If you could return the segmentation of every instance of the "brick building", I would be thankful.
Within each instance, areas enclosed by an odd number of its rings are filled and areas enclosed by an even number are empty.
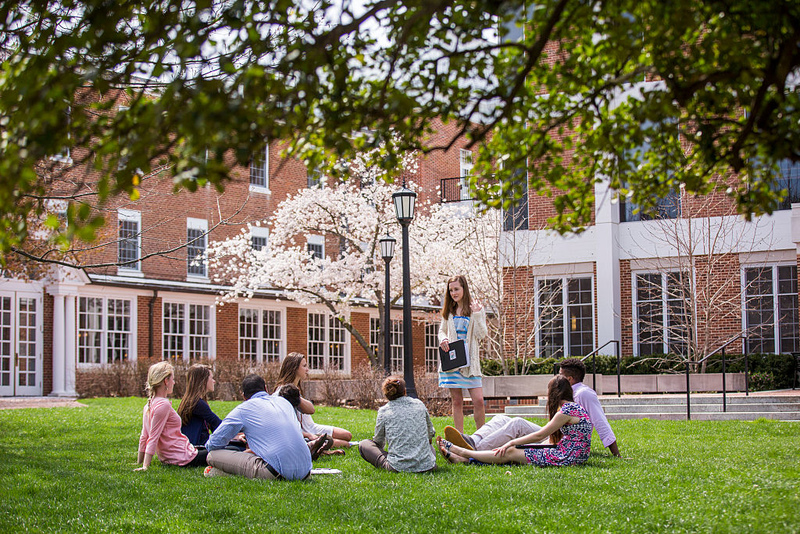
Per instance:
[[[546,230],[546,220],[552,213],[551,199],[536,196],[526,199],[523,208],[502,235],[509,310],[516,309],[522,330],[526,330],[531,343],[519,351],[529,356],[551,356],[584,355],[598,348],[601,354],[615,354],[614,340],[620,342],[622,355],[706,354],[741,333],[747,336],[748,352],[785,353],[800,351],[800,318],[798,314],[798,245],[800,241],[800,203],[800,174],[800,165],[783,162],[780,187],[788,190],[789,196],[771,216],[756,217],[748,222],[737,216],[725,194],[696,197],[679,190],[659,203],[657,214],[642,214],[603,183],[595,185],[595,211],[592,223],[582,234],[561,236]],[[745,350],[741,339],[729,346],[728,353]],[[506,339],[506,347],[514,346],[514,340]]]
[[[142,180],[139,199],[116,198],[105,212],[106,223],[92,249],[82,254],[83,264],[110,264],[89,269],[75,269],[54,264],[47,275],[33,280],[8,271],[0,279],[0,396],[31,395],[75,395],[75,370],[124,361],[247,359],[256,363],[280,361],[288,352],[308,353],[312,374],[331,365],[346,374],[367,360],[366,353],[322,306],[301,306],[267,289],[246,300],[219,305],[216,298],[225,287],[212,283],[214,276],[204,262],[189,261],[203,253],[209,242],[238,234],[248,222],[267,219],[283,199],[302,188],[318,186],[319,176],[294,159],[282,159],[280,143],[270,143],[262,153],[254,154],[249,167],[235,167],[223,194],[210,187],[175,194],[169,173],[156,173]],[[437,203],[440,179],[461,176],[470,170],[471,154],[462,149],[466,142],[457,142],[448,152],[436,151],[419,160],[418,194]],[[435,334],[438,323],[428,310],[417,310],[414,328],[415,368],[434,361],[438,344]],[[354,310],[352,319],[359,329],[376,337],[378,311],[374,307]],[[392,359],[402,367],[402,310],[393,310]],[[311,236],[306,246],[324,255],[337,254],[337,240]],[[48,164],[69,168],[73,159],[80,160],[80,147]],[[253,231],[253,247],[264,245],[268,237],[267,229]],[[436,137],[454,133],[454,127],[441,124]],[[63,177],[64,184],[77,172],[84,169],[70,169]],[[117,95],[119,106],[125,106],[125,95]],[[91,174],[79,178],[91,183]]]

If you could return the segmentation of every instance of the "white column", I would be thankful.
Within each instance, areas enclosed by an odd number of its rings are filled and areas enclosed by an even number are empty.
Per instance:
[[[65,354],[66,350],[65,343],[65,297],[61,294],[57,293],[53,295],[54,299],[53,322],[53,339],[52,346],[53,350],[52,373],[53,384],[51,396],[65,396],[65,369],[66,359]]]
[[[605,183],[595,184],[596,214],[596,257],[598,338],[598,347],[603,345],[609,341],[621,339],[621,300],[619,234],[619,204],[611,202],[613,195]],[[600,352],[607,354],[612,354],[614,349],[610,346]]]
[[[76,342],[76,308],[75,303],[76,299],[75,295],[70,294],[66,296],[65,323],[65,385],[64,389],[67,396],[77,396],[75,389],[75,383],[77,359]]]

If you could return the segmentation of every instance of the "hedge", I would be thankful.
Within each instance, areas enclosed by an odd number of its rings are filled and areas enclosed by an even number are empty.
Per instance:
[[[792,387],[797,369],[797,358],[790,354],[774,354],[759,353],[748,355],[748,361],[751,389],[756,390],[786,389]],[[652,355],[644,357],[622,356],[620,366],[621,374],[629,375],[648,374],[668,374],[685,372],[685,361],[676,355]],[[518,372],[514,370],[514,359],[508,360],[509,375],[548,375],[553,373],[553,366],[562,358],[534,358],[524,359],[520,358],[515,361]],[[617,373],[617,357],[609,355],[596,355],[595,360],[598,374],[613,375]],[[482,373],[487,376],[499,376],[503,374],[502,364],[500,360],[485,358],[482,362]],[[744,371],[744,357],[740,354],[726,354],[726,371],[731,373]],[[722,354],[717,354],[707,359],[705,373],[717,373],[722,371]],[[587,373],[593,373],[592,357],[585,361]],[[691,372],[697,372],[694,364]]]

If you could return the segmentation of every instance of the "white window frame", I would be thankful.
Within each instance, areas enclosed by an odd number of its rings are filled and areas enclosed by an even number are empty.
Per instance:
[[[597,328],[595,294],[595,283],[594,276],[585,274],[565,275],[559,275],[554,274],[534,277],[535,311],[536,337],[536,351],[537,357],[554,357],[550,355],[542,355],[542,338],[543,330],[541,322],[540,303],[541,292],[539,288],[540,282],[548,280],[561,280],[562,301],[561,306],[563,315],[562,334],[563,338],[562,353],[560,357],[570,357],[571,347],[569,337],[570,331],[569,314],[569,282],[573,280],[588,279],[590,283],[591,305],[592,342],[591,349],[596,349],[596,332]]]
[[[313,188],[325,189],[327,176],[319,169],[314,169],[312,170],[307,170],[307,185],[308,189]]]
[[[651,275],[660,275],[660,280],[661,324],[662,336],[662,349],[661,354],[667,354],[670,352],[671,338],[671,333],[669,321],[670,313],[668,302],[675,299],[669,299],[669,293],[667,287],[669,274],[682,274],[688,278],[694,274],[675,268],[674,269],[658,270],[639,270],[631,272],[631,293],[633,324],[632,329],[633,351],[634,357],[640,357],[640,325],[638,291],[638,276]],[[694,337],[695,333],[690,334]],[[691,308],[689,312],[691,315]]]
[[[257,250],[254,245],[254,238],[262,238],[265,240],[264,249],[268,248],[269,240],[269,229],[266,227],[262,227],[250,226],[250,233],[251,237],[250,242],[251,250],[255,252]]]
[[[187,252],[187,280],[193,280],[208,281],[209,278],[208,273],[208,221],[204,219],[187,218],[187,244],[186,248]],[[192,240],[189,236],[189,230],[200,230],[202,233],[203,246],[202,261],[203,274],[189,272],[191,267],[198,267],[190,264],[197,261],[189,257],[190,251],[190,243],[199,243],[199,238]]]
[[[120,247],[123,238],[119,233],[119,225],[123,222],[135,222],[137,225],[137,232],[135,237],[136,241],[136,255],[137,259],[136,263],[121,265],[118,266],[118,274],[122,274],[130,276],[143,276],[141,269],[141,258],[142,254],[141,239],[142,230],[141,215],[140,211],[124,209],[118,209],[118,224],[117,233],[118,241],[117,260],[120,261]]]
[[[76,363],[79,368],[89,368],[100,367],[116,363],[128,363],[137,361],[137,295],[127,294],[112,294],[88,292],[82,292],[76,299],[76,323],[75,334],[77,339],[76,344]],[[129,301],[129,311],[128,322],[129,330],[109,330],[108,301]],[[97,299],[101,301],[100,308],[100,329],[81,329],[81,303],[83,299]],[[100,335],[100,362],[81,362],[81,350],[86,348],[91,350],[91,346],[82,344],[83,332],[88,334],[97,331]],[[109,335],[121,333],[127,334],[128,352],[127,359],[113,360],[109,358],[109,351],[114,349],[109,346]]]
[[[161,360],[175,361],[179,359],[186,363],[192,361],[190,348],[192,339],[208,339],[207,359],[216,360],[216,305],[214,300],[181,298],[181,296],[165,296],[162,302],[162,314],[161,318],[162,334]],[[208,324],[209,330],[208,335],[190,335],[190,306],[200,306],[208,308]],[[174,306],[181,307],[184,315],[181,319],[182,332],[167,332],[165,325],[166,312],[167,306]],[[167,353],[167,337],[180,338],[182,346],[181,351],[173,356]]]
[[[310,246],[321,246],[322,249],[320,261],[324,260],[326,256],[325,245],[325,237],[321,235],[310,234],[306,236],[307,246],[307,251],[311,252]]]
[[[250,340],[255,343],[256,348],[255,357],[251,361],[258,364],[267,363],[275,363],[282,362],[286,355],[286,308],[277,306],[265,305],[256,305],[251,302],[246,305],[240,305],[237,324],[239,355],[239,361],[250,359],[249,354],[245,352],[242,346],[243,340]],[[274,338],[265,339],[263,335],[264,331],[264,312],[280,312],[279,337],[277,341],[281,344],[277,356],[277,361],[271,360],[265,362],[265,352],[264,347],[265,341],[274,341]],[[242,337],[242,320],[243,312],[256,312],[256,319],[255,323],[256,335],[253,337]]]
[[[331,359],[330,344],[331,320],[336,321],[332,314],[327,310],[317,307],[312,307],[307,310],[307,357],[310,369],[310,374],[315,375],[324,375]],[[351,367],[351,337],[348,331],[342,326],[340,326],[344,340],[342,344],[343,348],[343,361],[341,370],[329,369],[329,372],[344,374],[349,375]],[[310,331],[312,327],[311,315],[321,315],[326,318],[323,322],[325,334],[323,340],[313,340]],[[312,351],[312,343],[323,343],[323,355],[318,355]],[[321,369],[316,366],[312,367],[315,358],[323,358],[323,365]]]
[[[426,322],[424,326],[425,328],[425,342],[424,346],[425,354],[425,372],[428,374],[434,374],[438,372],[439,352],[439,346],[438,333],[440,325],[440,322]]]
[[[773,322],[773,354],[780,354],[784,352],[780,332],[781,321],[775,319],[780,317],[780,296],[787,293],[779,293],[779,284],[778,269],[781,267],[797,267],[796,263],[788,262],[777,262],[779,263],[759,264],[746,264],[741,266],[740,274],[741,278],[741,306],[742,330],[744,331],[748,328],[747,319],[747,294],[746,269],[759,269],[768,268],[772,270],[772,288]],[[800,293],[800,287],[798,287],[798,293]]]
[[[465,177],[471,176],[474,166],[474,155],[472,151],[464,149],[459,149],[460,182],[461,198],[462,201],[467,201],[471,199],[471,196],[469,192],[469,184]]]
[[[263,170],[264,174],[263,184],[253,183],[253,169],[256,165],[257,159],[262,154],[254,153],[248,169],[250,182],[249,189],[252,192],[270,194],[270,177],[269,142],[265,142],[264,148],[262,149],[264,153],[264,166]]]

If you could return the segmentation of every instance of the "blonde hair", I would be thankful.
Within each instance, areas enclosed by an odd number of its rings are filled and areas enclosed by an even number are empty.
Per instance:
[[[163,361],[152,365],[149,369],[145,389],[150,400],[155,396],[156,389],[171,375],[174,375],[174,368],[168,361]]]

